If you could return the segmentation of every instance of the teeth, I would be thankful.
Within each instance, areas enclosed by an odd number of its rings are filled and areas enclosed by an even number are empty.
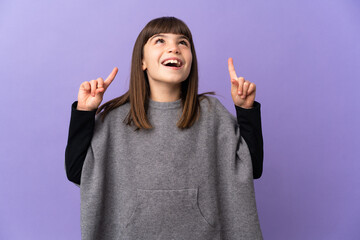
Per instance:
[[[167,60],[162,64],[165,65],[169,63],[173,63],[177,64],[178,68],[181,64],[179,61],[175,60]]]

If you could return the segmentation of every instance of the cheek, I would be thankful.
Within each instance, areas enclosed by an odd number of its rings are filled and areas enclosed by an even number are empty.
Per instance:
[[[188,56],[189,62],[192,63],[192,55],[191,51],[189,51]]]
[[[157,51],[151,51],[153,52],[149,52],[147,56],[146,60],[149,65],[155,65],[159,62],[160,56]]]
[[[190,55],[188,60],[189,66],[190,69],[192,65],[192,56]]]

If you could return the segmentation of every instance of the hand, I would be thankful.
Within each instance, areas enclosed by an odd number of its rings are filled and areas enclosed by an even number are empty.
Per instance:
[[[77,110],[87,111],[91,111],[97,109],[102,101],[104,93],[108,87],[114,79],[118,71],[119,70],[116,66],[105,81],[100,77],[99,78],[95,80],[91,80],[90,82],[86,81],[81,84],[80,87],[78,94],[78,99]]]
[[[228,66],[231,82],[231,93],[234,104],[240,107],[248,109],[252,108],[255,100],[256,90],[256,85],[246,80],[242,77],[237,77],[234,67],[232,58],[228,58]]]

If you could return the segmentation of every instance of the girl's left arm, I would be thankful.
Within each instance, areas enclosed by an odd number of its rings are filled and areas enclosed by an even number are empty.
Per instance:
[[[256,85],[249,81],[244,79],[244,77],[240,77],[238,78],[233,65],[233,59],[229,57],[228,62],[228,68],[230,76],[231,84],[231,92],[232,98],[234,102],[237,114],[237,118],[240,129],[240,135],[244,138],[248,145],[252,160],[253,169],[253,173],[254,179],[260,178],[262,174],[263,164],[263,142],[261,124],[260,107],[260,103],[255,101],[256,89]]]

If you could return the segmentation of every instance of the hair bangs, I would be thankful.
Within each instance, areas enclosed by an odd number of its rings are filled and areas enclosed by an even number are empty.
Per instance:
[[[162,18],[157,18],[149,22],[146,27],[145,26],[146,31],[144,34],[144,40],[146,41],[151,37],[156,34],[163,33],[168,33],[184,35],[190,42],[192,46],[193,44],[192,37],[190,29],[187,26],[183,21],[174,17],[160,17]]]

